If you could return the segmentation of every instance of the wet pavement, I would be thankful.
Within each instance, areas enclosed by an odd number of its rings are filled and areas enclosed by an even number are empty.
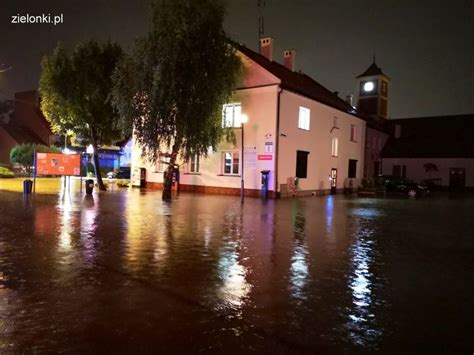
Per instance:
[[[473,305],[474,198],[445,196],[425,199],[369,199],[343,196],[280,200],[263,203],[257,199],[246,199],[243,208],[238,197],[182,195],[171,203],[161,202],[161,192],[141,192],[137,190],[118,190],[86,198],[78,194],[40,195],[27,199],[14,192],[0,192],[0,353],[183,353],[356,353],[365,352],[414,353],[473,353]]]

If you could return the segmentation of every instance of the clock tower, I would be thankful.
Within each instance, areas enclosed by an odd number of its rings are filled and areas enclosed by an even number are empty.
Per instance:
[[[388,118],[388,93],[389,77],[385,75],[375,62],[375,56],[373,63],[369,66],[367,70],[356,78],[358,82],[358,105],[357,107],[360,112],[373,116],[384,118]]]

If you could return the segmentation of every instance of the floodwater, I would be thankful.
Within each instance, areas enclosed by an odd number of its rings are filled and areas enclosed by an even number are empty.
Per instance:
[[[361,353],[378,352],[401,353],[473,353],[473,304],[474,198],[370,199],[343,196],[296,199],[263,202],[257,199],[246,199],[242,208],[238,197],[182,195],[171,203],[162,203],[160,192],[124,190],[86,197],[77,194],[39,195],[29,198],[10,192],[0,192],[0,353],[251,353]]]

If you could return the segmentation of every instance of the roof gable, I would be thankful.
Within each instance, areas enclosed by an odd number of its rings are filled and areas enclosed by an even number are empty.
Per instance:
[[[263,56],[240,44],[235,44],[237,50],[251,60],[280,80],[280,84],[282,88],[299,94],[339,110],[346,113],[355,114],[355,110],[344,100],[340,98],[334,93],[320,84],[310,77],[308,75],[292,71],[281,64],[269,60]]]
[[[363,73],[356,77],[357,78],[367,77],[374,76],[379,76],[379,75],[387,77],[382,71],[382,69],[376,65],[375,60]]]

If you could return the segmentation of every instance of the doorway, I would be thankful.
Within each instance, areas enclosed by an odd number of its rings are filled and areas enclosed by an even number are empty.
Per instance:
[[[331,182],[331,194],[336,194],[337,192],[337,169],[333,168],[331,171],[331,176],[330,174]]]
[[[465,187],[465,168],[450,168],[450,173],[449,186],[451,190],[463,190]]]

